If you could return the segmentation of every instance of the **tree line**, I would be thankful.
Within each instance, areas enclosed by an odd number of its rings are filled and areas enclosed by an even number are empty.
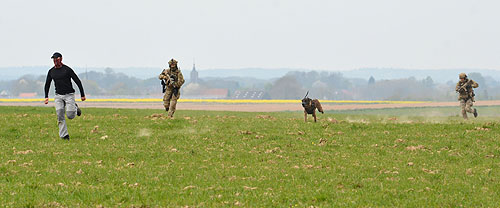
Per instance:
[[[271,80],[238,77],[226,78],[210,78],[200,79],[196,86],[200,89],[213,88],[229,89],[229,96],[237,90],[258,90],[267,93],[271,99],[301,99],[308,90],[310,97],[326,100],[388,100],[449,101],[456,100],[457,96],[454,90],[458,78],[444,83],[437,83],[429,76],[423,79],[418,79],[411,77],[400,79],[378,79],[373,76],[362,79],[344,77],[341,72],[311,71],[306,72],[292,71],[277,79]],[[143,97],[153,97],[161,94],[161,87],[157,78],[143,79],[134,78],[123,73],[117,72],[108,67],[104,72],[91,71],[86,73],[80,73],[79,76],[84,86],[86,94],[93,96],[120,96]],[[45,74],[41,76],[25,75],[18,79],[7,81],[0,81],[0,97],[16,97],[23,93],[36,93],[40,98],[44,93]],[[484,76],[479,73],[470,73],[468,77],[479,83],[480,87],[476,89],[476,97],[483,100],[494,99],[500,99],[500,82],[488,76]],[[189,89],[189,77],[185,77],[187,81],[184,87]],[[52,95],[54,90],[50,90]]]

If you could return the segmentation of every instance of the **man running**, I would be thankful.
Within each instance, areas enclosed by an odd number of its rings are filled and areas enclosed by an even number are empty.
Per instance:
[[[460,101],[462,115],[464,119],[468,119],[468,117],[467,112],[473,114],[475,118],[476,117],[478,116],[477,110],[476,108],[472,108],[473,104],[474,101],[475,103],[475,94],[473,88],[477,88],[479,86],[477,82],[473,81],[472,79],[468,79],[467,75],[464,73],[460,73],[459,76],[459,80],[456,86],[456,90],[459,94],[458,100]]]
[[[82,101],[86,100],[82,84],[79,78],[71,68],[67,66],[62,63],[62,56],[59,52],[55,52],[51,57],[53,61],[54,65],[48,72],[45,84],[45,104],[48,104],[48,94],[51,82],[54,80],[56,93],[54,98],[59,130],[59,137],[68,141],[70,137],[68,133],[65,117],[65,113],[68,119],[73,119],[76,115],[81,116],[81,111],[76,104],[75,99],[74,90],[72,86],[71,79],[76,83],[80,91]]]
[[[178,66],[176,60],[172,58],[168,63],[169,65],[169,69],[164,69],[160,75],[159,74],[159,79],[165,81],[165,93],[163,99],[166,112],[168,112],[168,117],[172,119],[176,109],[177,100],[179,99],[180,95],[180,87],[184,84],[185,80],[184,81],[183,75]]]

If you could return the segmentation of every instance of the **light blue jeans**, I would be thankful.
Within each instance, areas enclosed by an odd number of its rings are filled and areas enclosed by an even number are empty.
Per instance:
[[[55,97],[55,105],[58,123],[59,131],[59,136],[62,138],[67,135],[68,135],[68,131],[65,117],[65,113],[68,119],[72,119],[76,116],[77,108],[75,102],[75,98],[74,93],[71,93],[63,95],[56,94]]]

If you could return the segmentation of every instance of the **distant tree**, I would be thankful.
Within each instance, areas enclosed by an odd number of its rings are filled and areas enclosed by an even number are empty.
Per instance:
[[[265,90],[263,91],[269,92],[272,88],[273,84],[271,83],[266,83],[263,88]]]
[[[456,84],[457,83],[451,80],[450,80],[446,82],[446,86],[447,85],[454,88]]]
[[[312,84],[313,83],[321,78],[319,73],[316,71],[309,71],[311,72],[307,72],[305,77],[305,81]]]
[[[287,75],[275,81],[269,92],[270,95],[272,99],[301,99],[303,95],[305,92],[299,82],[294,76]]]
[[[112,68],[108,67],[106,68],[104,69],[106,70],[104,70],[106,74],[113,74],[114,72],[114,70]]]
[[[11,85],[11,81],[0,81],[0,92],[3,91],[9,91],[10,85]]]
[[[473,80],[478,83],[481,88],[485,88],[486,83],[485,78],[480,74],[482,73],[473,72],[468,74],[468,78]]]
[[[371,85],[375,84],[375,80],[373,76],[370,76],[369,81],[368,79],[368,84]]]
[[[444,86],[445,90],[436,90],[435,86],[430,78],[421,80],[417,80],[413,77],[405,79],[383,80],[379,81],[374,84],[364,86],[358,89],[359,97],[372,100],[424,100],[426,101],[447,99],[446,93],[450,92],[445,84]]]
[[[82,84],[84,87],[85,92],[87,96],[90,95],[99,95],[103,93],[104,91],[103,89],[99,87],[99,85],[95,82],[97,81],[91,80],[82,80]],[[79,92],[78,90],[77,92]]]
[[[42,86],[44,83],[37,81],[36,77],[31,75],[25,75],[20,78],[13,82],[12,81],[11,89],[12,95],[16,96],[20,94],[21,93],[37,93],[37,95],[42,95],[43,97],[42,92],[43,94],[44,90]]]
[[[323,82],[327,83],[328,86],[333,89],[347,89],[351,88],[352,84],[351,83],[348,79],[344,78],[342,74],[340,73],[335,72],[331,72],[327,77],[322,77],[319,79]]]
[[[206,88],[198,83],[189,83],[185,86],[182,87],[184,88],[181,88],[183,94],[187,96],[196,96],[201,94],[202,90]]]
[[[325,71],[321,71],[323,72],[320,72],[319,76],[322,77],[327,77],[329,74],[329,72]]]
[[[201,87],[208,88],[219,88],[224,89],[235,90],[240,88],[239,83],[235,81],[226,80],[218,78],[214,79],[208,80],[199,80]]]
[[[422,80],[423,85],[426,87],[430,88],[434,87],[434,83],[432,78],[429,76],[426,77],[426,78]]]
[[[112,95],[139,95],[139,93],[137,90],[137,88],[133,88],[133,86],[128,85],[125,83],[121,82],[117,82],[113,84],[113,85],[107,92],[107,94]]]
[[[478,89],[486,90],[489,86],[487,84],[486,79],[480,74],[482,73],[473,72],[468,74],[468,78],[473,80],[479,84],[479,88]],[[479,92],[485,92],[483,91],[477,91],[476,89],[475,93],[477,98],[480,99],[488,99],[488,95],[483,93],[476,93]]]
[[[327,84],[319,80],[314,83],[313,84],[311,90],[309,94],[312,97],[322,99],[335,99],[335,95],[334,90],[335,89],[329,88]]]

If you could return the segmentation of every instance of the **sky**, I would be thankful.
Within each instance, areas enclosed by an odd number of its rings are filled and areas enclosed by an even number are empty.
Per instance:
[[[56,50],[63,54],[63,62],[70,66],[85,67],[166,67],[170,58],[178,59],[181,68],[191,68],[194,59],[198,68],[206,69],[223,68],[286,68],[336,71],[370,67],[384,68],[433,69],[466,68],[500,69],[500,1],[492,0],[301,0],[178,0],[173,1],[133,0],[0,0],[0,67],[23,66],[52,66],[50,57]]]

